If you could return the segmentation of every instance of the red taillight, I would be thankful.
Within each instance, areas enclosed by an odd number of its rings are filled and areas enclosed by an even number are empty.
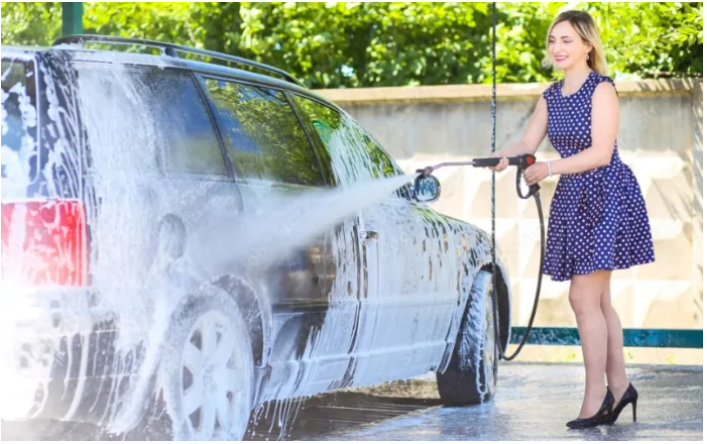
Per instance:
[[[87,251],[85,215],[82,203],[75,200],[47,200],[22,202],[2,203],[2,277],[5,282],[11,281],[16,284],[36,286],[49,285],[74,286],[87,286]]]

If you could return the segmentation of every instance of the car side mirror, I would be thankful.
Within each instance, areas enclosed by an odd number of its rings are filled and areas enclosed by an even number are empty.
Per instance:
[[[434,175],[420,175],[414,180],[413,197],[419,202],[433,202],[437,201],[441,194],[441,186],[439,181]]]

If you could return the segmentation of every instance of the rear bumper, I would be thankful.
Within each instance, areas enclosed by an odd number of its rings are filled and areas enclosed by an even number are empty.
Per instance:
[[[74,288],[43,291],[3,290],[2,339],[2,398],[1,413],[4,420],[18,420],[39,418],[99,423],[109,419],[117,402],[128,388],[130,378],[135,372],[142,358],[139,347],[121,353],[116,350],[118,318],[108,311],[98,309],[96,293],[88,289]]]

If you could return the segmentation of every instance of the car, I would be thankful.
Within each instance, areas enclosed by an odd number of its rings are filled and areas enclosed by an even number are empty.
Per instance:
[[[510,284],[503,263],[493,260],[491,236],[477,227],[435,212],[431,204],[439,195],[439,182],[432,176],[413,183],[373,137],[339,106],[316,94],[283,70],[239,57],[156,41],[86,35],[61,38],[52,47],[4,47],[2,54],[2,168],[3,420],[28,421],[45,419],[96,424],[112,432],[149,431],[159,420],[167,422],[165,433],[176,439],[242,439],[256,406],[346,388],[359,387],[436,372],[440,396],[447,405],[478,404],[494,396],[499,352],[505,350],[510,338]],[[382,198],[358,208],[345,210],[364,183],[390,187]],[[326,225],[322,214],[343,214],[342,218]]]

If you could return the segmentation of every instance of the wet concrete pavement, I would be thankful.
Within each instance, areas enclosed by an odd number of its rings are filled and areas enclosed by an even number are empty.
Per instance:
[[[565,423],[578,415],[583,392],[583,367],[576,364],[546,364],[504,363],[499,368],[499,383],[495,398],[490,402],[476,406],[449,408],[440,405],[434,375],[361,389],[334,392],[296,401],[286,406],[293,415],[283,415],[282,404],[263,405],[253,414],[245,440],[256,440],[532,440],[703,440],[703,367],[665,366],[629,366],[629,377],[639,392],[638,423],[632,423],[629,405],[615,425],[580,431],[566,429]],[[44,424],[11,424],[2,422],[2,440],[44,440],[144,440],[145,436],[108,436],[85,424],[50,423]]]
[[[343,432],[330,433],[325,437],[310,437],[314,439],[349,440],[624,440],[703,440],[703,367],[659,366],[634,366],[629,368],[629,377],[639,393],[637,414],[638,422],[632,424],[630,406],[624,412],[615,425],[580,431],[567,429],[565,423],[578,415],[583,393],[583,367],[575,364],[511,364],[503,364],[499,369],[499,385],[494,401],[482,405],[458,408],[437,407],[373,425]]]

